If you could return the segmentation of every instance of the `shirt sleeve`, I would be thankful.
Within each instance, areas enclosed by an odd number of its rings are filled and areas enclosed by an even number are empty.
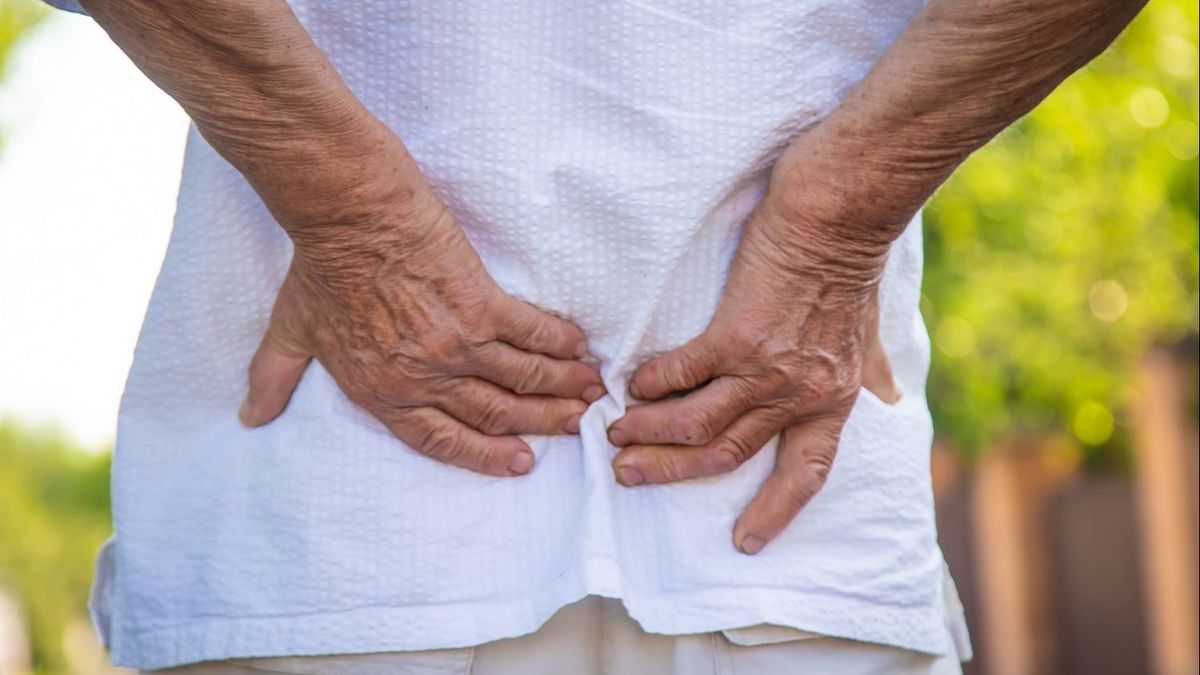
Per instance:
[[[56,8],[74,13],[87,14],[86,10],[78,3],[78,0],[43,0],[48,4]]]

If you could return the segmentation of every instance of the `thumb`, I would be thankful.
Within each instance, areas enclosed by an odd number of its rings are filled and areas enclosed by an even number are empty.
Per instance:
[[[865,328],[866,333],[861,374],[861,385],[889,405],[895,403],[901,398],[902,393],[895,380],[890,360],[886,352],[881,338],[880,323],[880,311],[878,297],[878,288],[875,289]]]
[[[901,397],[902,393],[895,379],[890,361],[880,339],[877,332],[869,343],[865,351],[862,369],[862,386],[872,392],[878,398],[886,403],[891,404],[898,402]]]
[[[270,324],[257,351],[253,357],[249,369],[249,391],[239,411],[239,419],[246,426],[255,427],[267,424],[283,412],[311,359],[311,354],[299,346],[299,341],[286,335],[283,327],[285,323],[277,306]]]

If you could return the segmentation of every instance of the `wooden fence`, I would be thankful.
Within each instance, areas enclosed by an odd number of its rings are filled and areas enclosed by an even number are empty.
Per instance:
[[[938,444],[933,463],[941,542],[967,608],[977,659],[964,670],[970,675],[1191,675],[1200,672],[1198,570],[1198,437],[1195,410],[1195,343],[1181,349],[1157,349],[1148,355],[1141,366],[1134,410],[1134,466],[1131,477],[1096,475],[1080,467],[1069,443],[1055,438],[1014,438],[985,455],[975,467],[962,468],[951,449]]]

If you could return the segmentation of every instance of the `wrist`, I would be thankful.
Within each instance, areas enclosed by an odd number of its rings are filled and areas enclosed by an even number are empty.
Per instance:
[[[856,247],[885,248],[897,237],[919,209],[933,188],[916,185],[913,176],[897,171],[880,171],[878,152],[862,139],[836,127],[827,120],[796,138],[778,158],[771,176],[768,197],[786,220],[802,223],[812,221],[837,227],[829,236],[836,240],[845,240]]]
[[[461,233],[451,213],[422,180],[409,182],[398,180],[359,183],[350,191],[342,193],[334,202],[286,219],[277,217],[293,243],[295,257],[304,261],[308,269],[326,278],[361,278],[373,275],[376,268],[395,264],[410,265],[414,260],[438,256],[451,248],[453,235]]]
[[[279,223],[294,240],[314,241],[326,237],[344,237],[365,234],[386,223],[395,228],[398,221],[422,220],[418,216],[436,211],[440,205],[403,143],[387,127],[364,111],[369,120],[349,121],[335,133],[305,132],[278,151],[266,151],[245,175]]]
[[[854,229],[844,221],[823,217],[811,217],[811,212],[800,218],[768,195],[742,233],[742,248],[747,257],[780,274],[780,279],[803,293],[815,293],[832,297],[858,297],[875,288],[882,276],[890,245],[875,238],[858,239],[846,234]]]
[[[846,147],[828,141],[814,129],[795,140],[781,155],[774,168],[767,193],[754,224],[763,238],[785,253],[785,258],[798,261],[802,270],[822,269],[824,278],[843,279],[849,285],[867,287],[877,283],[892,242],[911,219],[913,209],[892,207],[870,184],[870,178],[851,159]]]

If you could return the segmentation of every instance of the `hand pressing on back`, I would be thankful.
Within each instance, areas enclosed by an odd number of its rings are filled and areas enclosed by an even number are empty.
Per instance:
[[[718,309],[705,330],[685,345],[643,364],[631,377],[630,394],[651,402],[631,407],[609,430],[609,440],[621,449],[612,462],[617,480],[627,486],[662,483],[732,472],[781,432],[775,467],[734,527],[734,545],[752,555],[781,533],[823,485],[833,464],[841,431],[862,385],[889,403],[900,398],[879,339],[877,289],[887,255],[888,243],[845,236],[845,219],[862,219],[857,211],[836,203],[836,193],[802,170],[809,149],[803,140],[794,143],[777,162],[768,193],[746,224]]]
[[[517,434],[574,434],[586,404],[604,394],[599,372],[577,360],[588,350],[581,332],[570,323],[508,296],[489,276],[457,222],[433,192],[399,137],[359,101],[312,39],[288,4],[284,1],[163,3],[150,0],[84,0],[84,7],[141,70],[183,107],[207,142],[244,177],[294,243],[294,257],[277,297],[266,334],[249,367],[249,391],[238,416],[248,426],[264,425],[281,414],[312,358],[318,359],[353,403],[362,406],[407,445],[440,461],[498,476],[526,474],[535,462],[530,448]]]
[[[577,360],[588,352],[584,334],[573,324],[507,295],[487,273],[458,223],[423,182],[410,177],[404,184],[356,195],[353,207],[293,224],[286,208],[273,209],[295,242],[294,258],[277,297],[269,326],[249,369],[249,392],[239,416],[247,426],[265,425],[281,414],[311,359],[318,359],[350,399],[372,414],[404,443],[436,460],[492,475],[510,476],[528,473],[534,464],[533,452],[517,434],[569,434],[578,432],[580,414],[604,393],[599,372]],[[408,174],[381,169],[372,175]],[[411,161],[402,150],[397,150],[398,161]]]

